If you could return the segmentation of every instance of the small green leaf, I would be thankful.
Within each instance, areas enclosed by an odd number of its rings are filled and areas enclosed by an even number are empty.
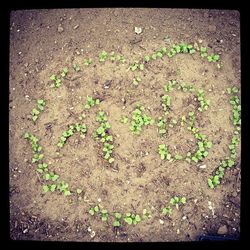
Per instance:
[[[48,192],[49,190],[49,189],[48,185],[43,185],[43,189],[44,193]]]
[[[77,188],[76,192],[78,193],[76,194],[81,194],[82,193],[82,189]]]

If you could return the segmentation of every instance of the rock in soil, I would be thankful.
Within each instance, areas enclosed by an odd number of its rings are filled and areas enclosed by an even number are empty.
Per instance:
[[[220,226],[217,232],[218,234],[222,235],[227,234],[228,230],[226,225],[222,225],[224,226]]]

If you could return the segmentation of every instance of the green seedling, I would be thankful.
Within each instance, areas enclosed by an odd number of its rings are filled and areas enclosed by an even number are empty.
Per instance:
[[[175,80],[171,80],[167,82],[169,83],[168,84],[164,86],[164,90],[167,92],[169,92],[173,90],[177,83],[177,81]]]
[[[130,130],[131,130],[133,134],[139,135],[141,133],[143,124],[144,125],[146,126],[148,125],[152,125],[154,122],[154,120],[150,117],[143,113],[144,111],[144,107],[139,105],[138,105],[136,109],[133,112],[132,120],[131,121],[130,126]]]
[[[144,70],[144,64],[143,63],[139,63],[139,61],[135,61],[131,66],[130,64],[130,69],[133,71],[138,70],[136,69]]]
[[[76,192],[79,196],[81,194],[83,190],[79,188],[77,188]]]
[[[39,163],[37,169],[36,168],[37,172],[42,173],[48,172],[48,164],[44,163]]]
[[[144,58],[145,62],[149,62],[150,60],[150,56],[146,55]]]
[[[53,87],[57,88],[61,86],[62,81],[61,79],[63,79],[67,76],[68,72],[68,68],[66,67],[65,67],[60,74],[61,76],[61,78],[60,80],[55,74],[51,75],[50,78],[53,82],[54,83],[50,86]]]
[[[240,90],[236,87],[234,86],[231,88],[227,88],[227,93],[229,94],[238,93],[239,91]]]
[[[80,70],[80,66],[77,64],[73,64],[73,69],[77,72],[81,71]]]
[[[161,144],[160,146],[159,144],[159,148],[158,151],[162,160],[166,160],[165,159],[169,160],[171,159],[171,155],[168,151],[167,146],[165,144]]]
[[[169,113],[170,104],[170,100],[171,100],[170,96],[166,95],[165,95],[163,96],[162,97],[162,106],[164,111],[166,115]]]
[[[183,156],[179,155],[181,154],[176,154],[175,157],[176,160],[179,160],[183,159]]]
[[[85,138],[87,132],[87,128],[85,124],[84,124],[74,123],[76,124],[69,125],[68,131],[67,129],[61,136],[59,141],[57,145],[59,148],[63,148],[63,147],[68,139],[69,138],[75,133],[78,132],[80,133],[80,137],[83,138]]]
[[[62,70],[61,75],[62,79],[63,79],[67,76],[68,72],[68,68],[66,67]]]
[[[100,111],[97,116],[96,119],[100,124],[100,126],[94,131],[93,136],[94,138],[99,139],[103,144],[104,142],[103,147],[104,159],[106,159],[110,164],[114,162],[113,154],[113,150],[114,146],[109,142],[112,142],[113,141],[113,137],[109,134],[109,130],[111,127],[109,123],[107,121],[107,117],[106,117],[104,112],[102,111]]]
[[[57,189],[60,191],[58,192],[62,192],[65,196],[67,196],[71,195],[71,193],[69,189],[69,185],[63,181],[59,183],[58,182]]]
[[[31,113],[32,115],[32,119],[35,123],[37,119],[38,119],[39,115],[41,112],[42,111],[43,111],[46,104],[46,103],[43,99],[39,99],[38,101],[37,99],[37,108],[33,108]]]
[[[116,59],[115,52],[113,50],[110,54],[110,59],[113,63]]]
[[[144,220],[149,219],[152,217],[150,212],[148,211],[146,210],[148,209],[143,209],[143,213],[142,217]]]
[[[213,189],[220,184],[220,179],[219,181],[220,177],[217,175],[213,176],[212,176],[208,179],[208,183],[209,187]]]
[[[208,56],[207,52],[207,48],[205,47],[201,47],[200,50],[200,56],[203,58]]]
[[[100,103],[100,99],[96,98],[97,99],[92,98],[94,97],[88,96],[87,97],[86,103],[84,107],[85,109],[89,109],[94,106],[97,105],[101,104]]]
[[[124,219],[124,220],[127,224],[132,225],[132,224],[134,225],[138,224],[141,220],[141,219],[140,215],[136,214],[126,213]]]
[[[173,128],[177,123],[177,120],[173,118],[173,119],[170,120],[169,127]]]
[[[167,131],[166,128],[166,119],[165,119],[161,117],[159,117],[157,125],[159,129],[158,130],[158,131],[161,136],[165,135]]]
[[[45,173],[43,177],[46,181],[51,180],[52,181],[56,181],[59,177],[60,176],[55,174],[55,173],[52,172],[48,173],[49,172]]]
[[[219,61],[220,57],[220,56],[216,54],[212,54],[209,56],[207,56],[208,62],[215,62]]]
[[[163,215],[165,215],[170,216],[172,213],[172,209],[169,205],[168,207],[164,207],[162,210]]]
[[[138,75],[137,77],[133,79],[133,84],[137,86],[139,83],[140,81],[141,83],[141,79]]]
[[[120,227],[121,225],[121,217],[122,217],[120,213],[116,212],[115,212],[114,216],[115,214],[115,221],[113,222],[113,226],[116,227]]]
[[[106,209],[102,209],[101,212],[101,217],[103,222],[107,221],[108,217],[108,214]]]
[[[184,83],[181,83],[178,87],[178,89],[183,91],[184,92],[189,92],[187,91],[192,92],[195,90],[193,85],[187,85],[189,84],[182,82]]]
[[[43,192],[46,193],[49,191],[54,192],[56,189],[57,185],[55,184],[51,184],[53,185],[43,185]]]
[[[99,205],[96,205],[96,206],[89,209],[89,214],[93,215],[92,216],[96,214],[100,211]]]
[[[106,61],[107,60],[108,54],[106,51],[102,51],[99,55],[99,61],[102,62]]]
[[[179,207],[179,205],[184,204],[186,204],[186,197],[180,197],[174,196],[174,197],[170,199],[170,204],[174,206],[176,206],[177,210]]]
[[[128,123],[128,117],[126,116],[122,116],[120,120],[121,123],[126,124]]]
[[[204,112],[202,111],[207,110],[210,104],[210,100],[205,100],[204,93],[204,91],[202,90],[198,90],[197,94],[197,98],[200,103],[200,107],[197,109],[201,112]]]
[[[83,65],[90,66],[88,65],[92,64],[92,59],[85,59],[83,63],[85,64]]]
[[[185,126],[183,125],[185,124],[187,120],[186,121],[186,116],[182,116],[181,119],[181,126]]]

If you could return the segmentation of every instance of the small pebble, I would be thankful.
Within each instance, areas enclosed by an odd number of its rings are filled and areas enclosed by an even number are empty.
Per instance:
[[[187,217],[185,216],[183,216],[182,219],[183,220],[187,219]]]
[[[159,223],[162,224],[164,224],[164,221],[160,219],[159,218]]]
[[[100,202],[101,202],[101,198],[98,198],[97,201]]]
[[[205,163],[203,166],[202,164],[199,168],[203,169],[207,168],[206,167]]]
[[[177,230],[177,234],[180,234],[180,230],[178,228]]]
[[[96,234],[95,231],[92,231],[90,235],[91,238],[94,238]]]
[[[78,28],[80,26],[78,24],[73,27],[74,30]]]
[[[89,232],[91,232],[92,231],[90,227],[88,227],[87,230]]]
[[[27,227],[23,232],[24,234],[28,232],[28,231]]]

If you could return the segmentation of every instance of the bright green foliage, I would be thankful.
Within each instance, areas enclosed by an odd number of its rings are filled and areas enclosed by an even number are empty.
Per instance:
[[[120,120],[121,123],[126,124],[128,123],[128,117],[126,116],[122,116]]]
[[[111,136],[109,130],[111,128],[110,124],[107,121],[107,117],[106,117],[104,112],[102,111],[100,111],[97,116],[96,120],[100,123],[100,126],[94,131],[93,136],[94,138],[98,138],[100,141],[100,142],[104,143],[103,151],[104,155],[104,159],[106,159],[110,164],[114,162],[113,153],[112,154],[114,146],[109,142],[112,142],[113,140],[112,134]]]
[[[171,155],[168,151],[167,146],[165,144],[161,144],[160,146],[159,144],[159,151],[158,151],[162,160],[166,159],[169,160],[171,159]]]
[[[51,75],[50,80],[54,81],[52,82],[54,83],[50,86],[53,87],[57,88],[61,86],[62,80],[63,79],[67,76],[68,72],[68,68],[66,66],[61,72],[60,74],[61,78],[61,79],[56,76],[55,74]]]
[[[44,155],[40,153],[42,151],[42,147],[38,144],[38,139],[32,134],[27,132],[27,133],[24,134],[24,138],[29,140],[31,143],[33,154],[34,154],[32,159],[32,163],[34,163],[39,161],[44,158],[43,157]]]
[[[164,111],[166,115],[169,113],[170,101],[171,100],[170,96],[166,95],[162,96],[162,106]]]
[[[210,101],[209,100],[205,100],[204,93],[204,91],[202,90],[198,90],[197,94],[197,98],[200,103],[200,107],[197,109],[201,112],[204,112],[202,111],[207,110],[210,104]]]
[[[85,59],[83,63],[85,64],[83,65],[90,66],[88,65],[92,64],[92,59]]]
[[[193,85],[190,85],[184,82],[182,82],[178,87],[178,89],[183,91],[184,92],[189,92],[187,91],[192,92],[195,90]]]
[[[44,163],[39,163],[37,169],[36,168],[37,172],[42,173],[48,172],[48,164]]]
[[[81,71],[80,70],[80,66],[77,64],[73,64],[73,69],[77,72]]]
[[[108,57],[108,53],[107,52],[103,50],[99,55],[99,61],[102,62],[106,61]]]
[[[144,70],[144,64],[143,63],[139,63],[139,61],[135,61],[134,63],[130,65],[130,69],[133,71],[138,70],[136,69]]]
[[[158,131],[161,136],[165,135],[167,131],[166,128],[166,119],[161,117],[159,117],[157,125],[159,129],[158,130]]]
[[[139,83],[140,81],[141,83],[141,79],[138,75],[137,77],[133,79],[133,84],[137,86]]]
[[[147,209],[143,209],[143,213],[142,217],[144,220],[149,219],[152,217],[150,211],[147,211]]]
[[[114,216],[115,214],[115,221],[113,222],[113,226],[116,227],[122,226],[121,225],[121,217],[122,217],[120,213],[116,212],[115,212]]]
[[[71,194],[71,193],[69,189],[69,185],[63,181],[62,180],[59,184],[58,182],[57,189],[60,190],[58,191],[62,193],[66,196],[72,195]]]
[[[173,205],[174,205],[178,208],[179,205],[182,204],[186,204],[186,197],[182,197],[174,196],[174,197],[170,199],[170,204]]]
[[[200,54],[202,58],[207,57],[208,53],[207,55],[207,48],[205,47],[201,47],[200,50]]]
[[[106,209],[102,209],[101,212],[101,217],[103,222],[107,221],[108,217],[108,214]]]
[[[167,53],[169,54],[167,54],[169,58],[173,58],[172,57],[179,53],[186,53],[193,54],[195,53],[195,49],[194,49],[193,45],[184,43],[183,42],[177,45],[173,44],[172,49]]]
[[[140,215],[131,213],[126,213],[124,219],[124,220],[127,224],[132,225],[132,224],[134,225],[138,224],[141,220],[141,219]]]
[[[169,205],[168,207],[164,207],[162,210],[163,215],[165,215],[170,216],[172,213],[172,209]]]
[[[68,130],[65,131],[60,138],[60,139],[57,145],[59,148],[63,148],[63,147],[70,136],[71,137],[74,133],[78,132],[80,133],[80,137],[84,139],[87,132],[87,128],[85,124],[74,123],[76,124],[69,125],[69,126]]]
[[[59,175],[57,175],[53,172],[48,173],[50,172],[46,172],[43,177],[46,181],[52,180],[50,181],[56,181],[59,177]]]
[[[150,117],[143,113],[144,111],[144,107],[140,105],[137,105],[136,109],[133,112],[132,120],[131,121],[130,126],[130,130],[131,130],[133,134],[139,135],[141,133],[143,124],[144,125],[146,126],[148,125],[152,125],[154,122],[154,120]]]
[[[37,119],[38,119],[39,115],[41,112],[42,111],[43,111],[46,104],[46,103],[43,99],[39,99],[38,101],[37,99],[37,108],[33,108],[31,113],[32,115],[32,119],[35,123]]]
[[[238,96],[232,96],[230,99],[230,103],[231,103],[233,107],[233,111],[231,112],[233,112],[232,121],[234,126],[240,126],[241,124],[241,119],[240,115],[241,111],[241,107],[240,102]]]
[[[180,160],[184,158],[179,154],[176,154],[175,157],[176,160]]]
[[[167,82],[169,83],[165,85],[164,88],[166,92],[169,92],[173,90],[177,83],[177,81],[175,80],[171,80]]]
[[[220,57],[220,56],[216,54],[212,54],[209,56],[207,56],[208,61],[211,62],[215,62],[219,61]]]
[[[86,103],[84,107],[86,108],[84,109],[89,109],[94,106],[100,104],[100,100],[98,98],[94,99],[93,97],[89,96],[87,96],[87,98]]]

